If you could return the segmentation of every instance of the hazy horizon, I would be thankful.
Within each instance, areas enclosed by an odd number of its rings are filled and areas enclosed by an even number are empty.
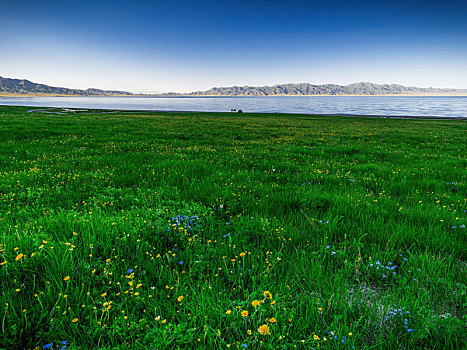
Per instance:
[[[0,76],[27,80],[48,85],[80,89],[93,88],[151,93],[206,91],[213,87],[246,86],[267,86],[289,83],[333,84],[344,85],[361,82],[423,87],[467,89],[467,1],[395,1],[380,3],[368,1],[337,1],[326,5],[318,1],[298,1],[291,4],[278,1],[260,1],[225,3],[214,1],[164,1],[131,3],[124,1],[83,1],[55,0],[45,3],[26,1],[0,0],[0,20],[2,24],[0,35]]]

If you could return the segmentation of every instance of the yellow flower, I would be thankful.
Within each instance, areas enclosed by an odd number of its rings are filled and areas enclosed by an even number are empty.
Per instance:
[[[71,277],[67,276],[64,278],[64,281],[68,281],[70,278]]]
[[[239,256],[243,257],[247,254],[244,252],[243,252],[239,254],[241,255]]]
[[[252,303],[253,306],[255,307],[259,305],[261,303],[257,300],[253,300]]]
[[[4,262],[0,263],[1,266],[5,265],[7,262],[8,261],[2,261]]]
[[[230,315],[232,311],[231,310],[227,310],[226,313],[228,315]]]
[[[14,259],[17,261],[20,260],[23,256],[23,254],[21,254],[17,255],[18,256]]]
[[[269,297],[267,298],[272,299],[272,294],[268,291],[264,291],[263,293],[264,297]]]
[[[318,309],[320,312],[324,309],[320,307]]]
[[[106,262],[109,263],[110,261],[110,259],[106,259]]]
[[[247,317],[248,316],[248,312],[249,311],[245,310],[241,312],[241,316],[243,317]]]
[[[319,336],[317,336],[316,334],[313,336],[314,340],[320,340]]]
[[[71,321],[74,323],[78,322],[78,318],[75,318]]]
[[[44,240],[43,239],[43,244],[47,244],[48,242]]]
[[[178,297],[177,300],[179,302],[181,302],[184,298],[184,296],[182,295]]]
[[[277,302],[273,300],[272,302],[271,300],[271,306],[272,306]]]
[[[276,321],[276,319],[274,318],[272,318],[268,321],[271,323],[275,323]]]
[[[20,289],[17,289],[14,291],[19,292],[20,292]]]
[[[104,297],[108,294],[107,293],[107,292],[104,293],[100,295],[103,297]]]
[[[261,325],[258,329],[258,332],[261,334],[265,335],[269,333],[269,327],[265,324]]]
[[[348,333],[349,336],[353,336],[352,335],[351,331],[350,333]]]
[[[217,333],[218,336],[222,335],[221,334],[220,330],[218,330]]]
[[[251,330],[247,330],[247,334],[250,335],[252,334],[252,331]]]
[[[162,322],[162,323],[166,323],[166,319],[165,318]]]

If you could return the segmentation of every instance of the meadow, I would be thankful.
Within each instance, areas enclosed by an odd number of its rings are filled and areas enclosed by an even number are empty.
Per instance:
[[[466,311],[467,305],[467,191],[467,122],[451,120],[413,120],[262,114],[103,112],[71,112],[60,114],[29,112],[30,107],[0,107],[0,349],[319,349],[465,349],[467,345]]]

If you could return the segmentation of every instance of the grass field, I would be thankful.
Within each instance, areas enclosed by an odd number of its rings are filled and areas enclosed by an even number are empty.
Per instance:
[[[467,347],[466,315],[467,301],[467,195],[466,122],[458,121],[380,119],[257,114],[155,113],[28,113],[28,107],[0,107],[0,348],[133,349],[195,348],[226,349],[463,349]]]

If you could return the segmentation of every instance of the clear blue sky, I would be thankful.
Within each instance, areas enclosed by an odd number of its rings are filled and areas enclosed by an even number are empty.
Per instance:
[[[363,81],[420,86],[467,88],[467,0],[437,1],[428,0],[348,1],[335,0],[309,1],[222,1],[185,0],[147,1],[52,0],[46,1],[0,0],[0,76],[25,79],[51,85],[78,88],[92,87],[133,91],[156,92],[204,90],[214,86],[257,85],[298,82],[346,84]]]

